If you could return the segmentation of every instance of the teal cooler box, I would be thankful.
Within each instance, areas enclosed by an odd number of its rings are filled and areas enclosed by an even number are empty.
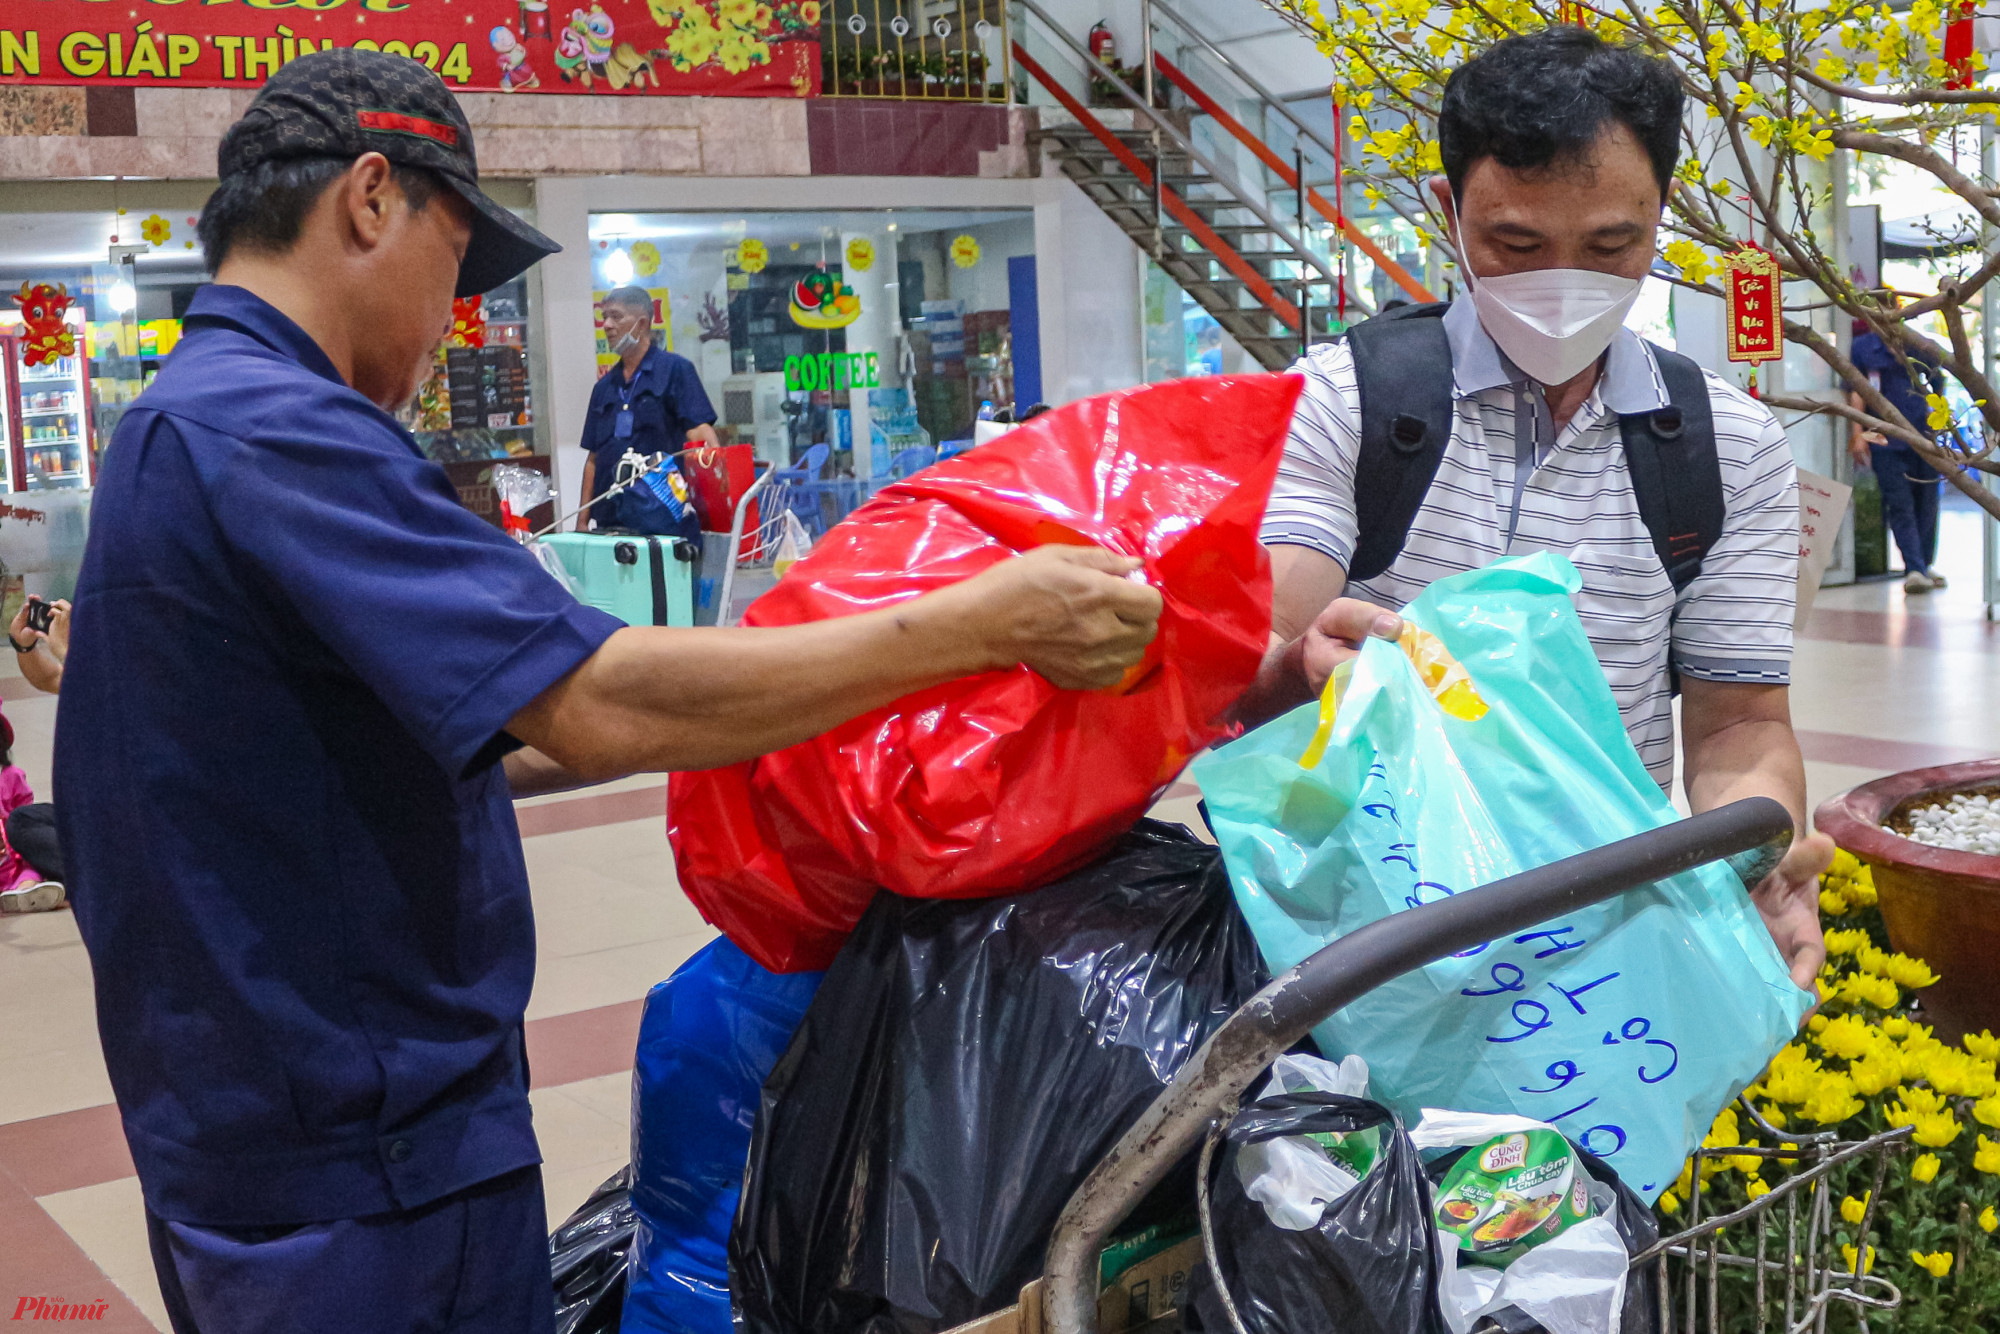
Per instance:
[[[692,626],[694,622],[694,591],[700,551],[683,539],[635,534],[559,533],[538,539],[556,555],[580,600],[609,613],[632,625]]]

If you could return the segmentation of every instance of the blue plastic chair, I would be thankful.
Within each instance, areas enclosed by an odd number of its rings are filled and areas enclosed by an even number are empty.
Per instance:
[[[970,438],[942,441],[938,447],[938,460],[942,461],[956,456],[965,452],[973,447],[975,441]]]
[[[776,480],[787,486],[791,509],[815,541],[829,528],[822,497],[833,494],[833,485],[820,479],[831,452],[830,444],[822,442],[811,446],[794,468],[776,470]]]
[[[935,451],[928,447],[919,446],[898,451],[891,459],[891,475],[899,481],[931,465],[936,459]]]

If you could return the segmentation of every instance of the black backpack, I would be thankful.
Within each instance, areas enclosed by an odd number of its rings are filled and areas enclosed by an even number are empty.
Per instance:
[[[1369,580],[1387,569],[1403,548],[1410,527],[1437,470],[1453,424],[1451,354],[1442,319],[1447,303],[1403,307],[1361,322],[1345,332],[1355,363],[1362,421],[1354,494],[1374,502],[1356,506],[1359,532],[1347,575],[1351,584]],[[1677,595],[1699,574],[1703,559],[1722,533],[1724,498],[1708,392],[1700,366],[1682,355],[1652,346],[1668,396],[1668,406],[1652,412],[1620,416],[1620,428],[1640,515]]]

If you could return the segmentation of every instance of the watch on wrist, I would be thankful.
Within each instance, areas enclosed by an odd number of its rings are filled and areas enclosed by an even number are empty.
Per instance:
[[[34,641],[24,645],[15,640],[10,630],[7,636],[9,643],[17,654],[24,655],[31,653],[35,650],[39,641]]]

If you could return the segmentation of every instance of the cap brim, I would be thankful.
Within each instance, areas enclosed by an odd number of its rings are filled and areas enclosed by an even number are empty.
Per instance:
[[[455,296],[464,297],[485,293],[515,278],[545,256],[559,252],[562,247],[479,190],[477,186],[451,176],[442,177],[472,208],[472,233],[460,270]]]

